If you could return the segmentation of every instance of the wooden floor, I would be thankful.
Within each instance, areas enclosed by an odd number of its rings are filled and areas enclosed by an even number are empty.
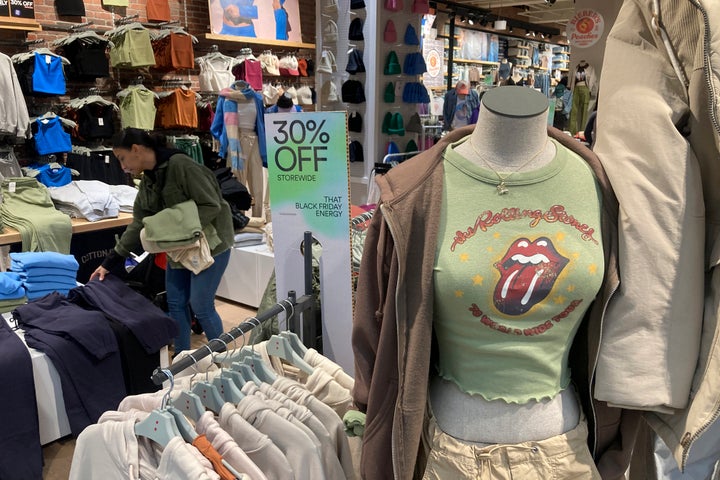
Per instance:
[[[69,475],[70,467],[75,444],[75,440],[71,437],[67,437],[51,443],[43,447],[44,466],[43,471],[43,480],[67,480]],[[223,301],[218,299],[216,302],[216,307],[221,318],[223,319],[224,331],[227,331],[236,326],[247,318],[256,314],[257,310],[247,306],[230,302]],[[191,341],[191,345],[192,349],[199,348],[205,344],[207,340],[204,334],[192,334]]]

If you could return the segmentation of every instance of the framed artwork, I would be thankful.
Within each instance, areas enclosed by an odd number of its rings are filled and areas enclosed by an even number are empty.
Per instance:
[[[209,0],[209,6],[211,30],[213,34],[218,34],[252,38],[256,40],[302,42],[298,0]]]

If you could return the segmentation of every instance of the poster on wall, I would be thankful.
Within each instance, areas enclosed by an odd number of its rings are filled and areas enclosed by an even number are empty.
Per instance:
[[[444,43],[444,39],[437,39],[431,40],[427,38],[423,40],[423,55],[428,70],[423,75],[423,82],[426,87],[441,87],[445,85],[443,59]]]
[[[596,44],[602,36],[604,29],[604,17],[598,12],[591,9],[583,9],[576,12],[567,25],[567,37],[569,42],[572,47],[587,48]]]
[[[350,339],[352,320],[352,273],[350,251],[350,208],[347,121],[347,112],[272,113],[265,117],[269,185],[272,216],[276,288],[280,300],[289,290],[295,290],[300,296],[304,291],[303,249],[304,232],[309,231],[321,247],[320,270],[323,353],[352,375],[354,365]]]
[[[299,0],[273,0],[269,1],[253,0],[209,0],[210,23],[212,33],[242,37],[255,38],[259,40],[302,42],[299,8]]]
[[[11,17],[21,19],[34,19],[35,17],[34,0],[0,0],[0,17]]]

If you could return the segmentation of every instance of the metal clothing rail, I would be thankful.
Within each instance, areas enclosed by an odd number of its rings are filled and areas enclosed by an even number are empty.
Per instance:
[[[297,333],[302,329],[302,337],[305,343],[313,347],[316,336],[314,316],[316,299],[312,289],[312,257],[311,252],[312,236],[311,232],[304,232],[304,243],[309,254],[304,256],[305,294],[297,299],[295,290],[288,292],[288,297],[282,300],[271,307],[208,342],[208,343],[164,369],[157,367],[150,378],[156,385],[160,385],[173,376],[193,366],[201,359],[213,353],[225,351],[228,345],[249,331],[281,313],[286,313],[288,330]],[[303,321],[301,327],[300,318],[301,314],[310,313],[310,321]]]

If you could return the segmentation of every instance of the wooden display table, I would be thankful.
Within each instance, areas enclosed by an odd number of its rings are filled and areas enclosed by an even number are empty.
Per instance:
[[[88,221],[84,219],[74,218],[71,219],[73,234],[89,232],[113,228],[126,226],[132,222],[132,214],[121,212],[118,217],[105,219],[93,222]],[[15,229],[4,225],[3,231],[0,235],[0,245],[5,245],[22,242],[20,233]]]

